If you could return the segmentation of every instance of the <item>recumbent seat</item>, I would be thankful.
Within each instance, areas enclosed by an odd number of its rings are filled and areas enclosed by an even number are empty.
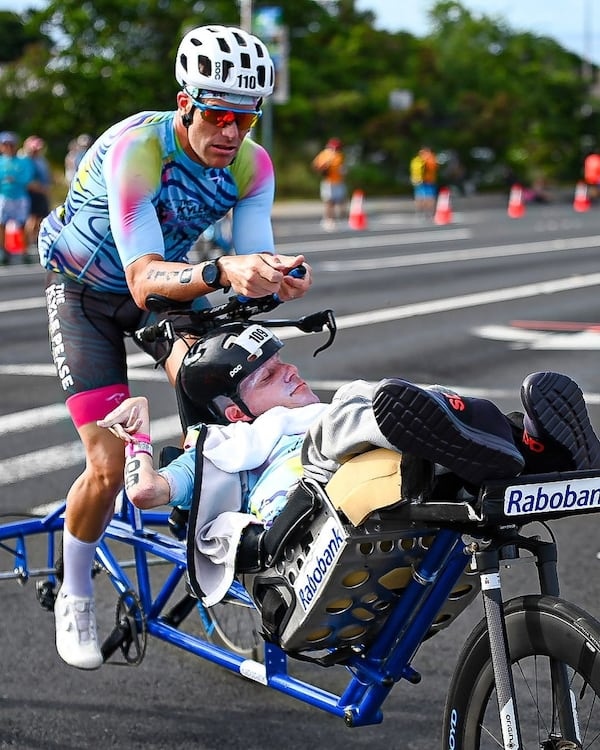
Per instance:
[[[244,575],[243,581],[261,613],[265,638],[290,653],[303,654],[305,658],[325,649],[346,650],[357,645],[366,646],[373,641],[410,580],[414,568],[423,558],[436,532],[430,528],[418,528],[394,519],[393,505],[399,501],[399,454],[385,449],[376,449],[351,460],[341,467],[325,489],[305,479],[291,494],[288,503],[269,531],[268,568],[258,573]],[[465,570],[430,630],[430,636],[448,626],[479,593],[479,579]],[[347,514],[338,510],[343,507],[362,507],[358,517],[364,516],[364,508],[370,508],[366,518],[356,525],[349,522]]]

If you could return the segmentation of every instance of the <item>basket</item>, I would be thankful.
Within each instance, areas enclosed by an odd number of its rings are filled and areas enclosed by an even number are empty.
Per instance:
[[[372,517],[358,527],[345,523],[321,489],[321,507],[308,528],[288,539],[274,564],[265,571],[250,577],[246,584],[262,614],[265,637],[289,652],[304,652],[353,646],[366,647],[376,636],[411,579],[414,567],[418,565],[431,544],[436,531],[422,528],[408,528],[406,522],[396,522],[391,518]],[[449,626],[479,592],[479,578],[465,571],[454,588],[431,628],[430,635]]]

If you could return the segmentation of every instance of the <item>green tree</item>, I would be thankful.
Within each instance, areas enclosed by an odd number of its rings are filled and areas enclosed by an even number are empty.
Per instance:
[[[548,175],[571,180],[580,172],[583,144],[591,145],[600,107],[590,96],[589,84],[581,73],[581,60],[549,38],[514,31],[500,18],[471,14],[458,1],[444,0],[430,5],[430,32],[421,40],[405,32],[393,34],[375,29],[373,13],[358,11],[355,0],[332,0],[324,5],[314,0],[278,0],[289,35],[290,101],[272,107],[272,146],[278,177],[279,195],[304,193],[315,195],[318,180],[309,167],[313,155],[332,134],[342,139],[350,157],[349,183],[371,191],[408,190],[408,161],[422,142],[438,149],[453,149],[469,169],[478,169],[476,154],[493,153],[498,166],[512,169],[524,180],[541,169]],[[171,109],[175,103],[174,56],[178,42],[186,29],[204,23],[240,24],[240,7],[237,0],[50,0],[42,10],[29,10],[21,16],[1,13],[0,36],[4,64],[0,64],[0,128],[21,127],[46,137],[56,161],[63,156],[69,139],[81,132],[96,134],[125,116],[146,109]],[[405,111],[390,108],[390,94],[398,89],[410,92],[413,102]],[[271,0],[254,1],[254,8],[273,5]]]
[[[25,52],[27,46],[34,43],[43,41],[43,37],[37,30],[26,23],[23,18],[14,12],[4,11],[0,11],[0,64],[19,60]]]

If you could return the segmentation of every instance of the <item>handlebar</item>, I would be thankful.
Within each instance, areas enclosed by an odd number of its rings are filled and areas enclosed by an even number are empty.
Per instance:
[[[193,310],[190,302],[180,303],[159,295],[150,295],[146,300],[146,306],[150,311],[158,313],[165,317],[155,323],[134,331],[133,338],[139,343],[165,342],[167,346],[167,354],[157,363],[161,365],[169,355],[176,339],[185,337],[198,338],[228,323],[237,322],[248,323],[256,322],[269,327],[295,327],[305,333],[321,332],[326,328],[329,333],[327,341],[313,353],[313,357],[333,344],[337,329],[332,309],[317,312],[295,319],[285,319],[252,321],[255,316],[265,314],[277,308],[283,301],[276,295],[269,295],[258,298],[250,298],[239,295],[230,297],[227,302],[207,309]],[[291,270],[290,274],[301,278],[307,271],[302,265]]]

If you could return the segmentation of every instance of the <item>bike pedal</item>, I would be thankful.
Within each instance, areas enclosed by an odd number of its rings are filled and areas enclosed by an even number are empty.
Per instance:
[[[56,592],[53,583],[49,580],[43,580],[39,581],[36,581],[36,596],[42,608],[53,613],[56,597]]]

